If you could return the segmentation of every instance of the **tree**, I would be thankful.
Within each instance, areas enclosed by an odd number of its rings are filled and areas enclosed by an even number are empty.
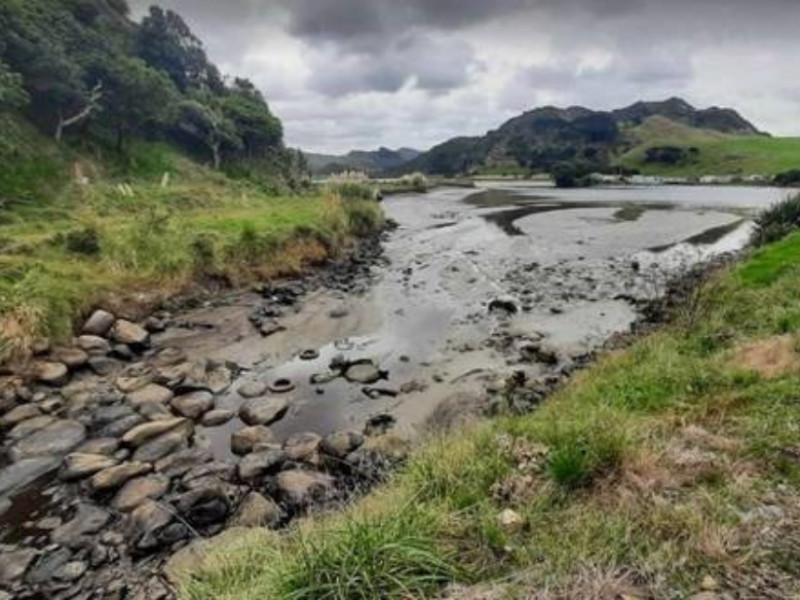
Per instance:
[[[13,72],[5,63],[0,60],[0,109],[5,108],[20,108],[26,105],[29,101],[29,96],[22,86],[22,76],[18,73]]]
[[[166,75],[150,67],[140,59],[123,56],[112,56],[105,60],[95,64],[88,70],[97,80],[103,82],[102,119],[116,133],[116,146],[119,151],[123,149],[125,137],[135,133],[141,133],[146,124],[161,125],[168,121],[170,110],[174,107],[177,94],[174,86]]]
[[[180,91],[185,92],[191,88],[200,88],[205,87],[219,93],[223,90],[224,84],[217,68],[209,63],[201,41],[196,37],[180,15],[170,10],[165,11],[159,7],[152,6],[147,17],[143,19],[136,36],[137,55],[154,68],[166,72]]]
[[[177,125],[180,130],[198,143],[205,145],[211,152],[215,170],[219,169],[222,162],[222,153],[225,148],[234,151],[242,149],[242,142],[237,133],[235,125],[223,112],[219,99],[209,94],[203,94],[194,99],[186,100],[179,104]]]
[[[226,115],[234,124],[248,158],[254,158],[262,155],[269,150],[282,147],[283,137],[283,131],[281,121],[273,116],[266,102],[261,94],[250,81],[236,78],[233,86],[223,100],[223,109]]]

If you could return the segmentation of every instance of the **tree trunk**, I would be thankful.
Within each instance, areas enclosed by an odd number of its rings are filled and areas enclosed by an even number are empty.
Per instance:
[[[213,154],[213,162],[215,170],[219,170],[221,165],[221,161],[220,144],[216,143],[211,145],[211,149]]]
[[[54,138],[55,136],[55,142],[60,145],[63,137],[64,121],[63,117],[60,114],[58,118],[58,123],[56,128]]]

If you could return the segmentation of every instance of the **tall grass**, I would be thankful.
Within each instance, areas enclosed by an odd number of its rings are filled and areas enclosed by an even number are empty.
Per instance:
[[[782,201],[775,204],[760,213],[755,220],[755,228],[751,240],[754,246],[759,246],[779,240],[800,227],[800,193],[788,197]]]

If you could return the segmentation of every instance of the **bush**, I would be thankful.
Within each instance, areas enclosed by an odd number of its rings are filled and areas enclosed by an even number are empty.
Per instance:
[[[418,172],[412,174],[406,175],[402,177],[402,183],[412,188],[416,193],[424,193],[428,191],[429,187],[429,182],[427,178],[424,174]]]
[[[327,184],[327,192],[337,195],[344,201],[355,200],[376,200],[376,189],[366,183],[357,181],[336,181]]]
[[[773,179],[774,185],[782,187],[795,187],[800,186],[800,169],[793,169],[777,174]]]
[[[755,247],[779,240],[800,227],[800,194],[795,194],[761,212],[755,220],[755,228],[750,241]]]
[[[97,256],[100,252],[100,237],[98,231],[92,227],[87,227],[81,230],[69,232],[65,238],[65,243],[66,249],[70,252],[91,256]]]

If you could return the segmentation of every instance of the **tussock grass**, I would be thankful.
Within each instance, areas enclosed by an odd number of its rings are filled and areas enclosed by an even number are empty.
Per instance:
[[[621,351],[606,354],[529,415],[500,418],[428,440],[388,485],[340,513],[315,516],[279,535],[269,543],[255,543],[247,552],[274,552],[267,562],[227,556],[225,543],[189,580],[183,596],[196,600],[211,598],[433,598],[446,583],[486,583],[510,597],[561,598],[566,593],[597,597],[599,582],[587,579],[587,573],[602,574],[603,587],[623,594],[633,586],[642,597],[685,597],[699,590],[701,578],[710,574],[733,589],[774,581],[779,598],[795,594],[785,548],[800,530],[794,506],[800,493],[800,463],[795,458],[800,432],[797,396],[800,374],[791,371],[766,378],[736,358],[737,343],[789,333],[800,334],[796,296],[800,274],[794,267],[800,232],[783,241],[761,248],[750,260],[723,273],[705,286],[677,322]],[[747,515],[766,505],[782,507],[788,518],[770,524],[772,535],[763,535],[765,525]],[[497,517],[503,509],[513,509],[522,519],[521,527],[503,528]]]

